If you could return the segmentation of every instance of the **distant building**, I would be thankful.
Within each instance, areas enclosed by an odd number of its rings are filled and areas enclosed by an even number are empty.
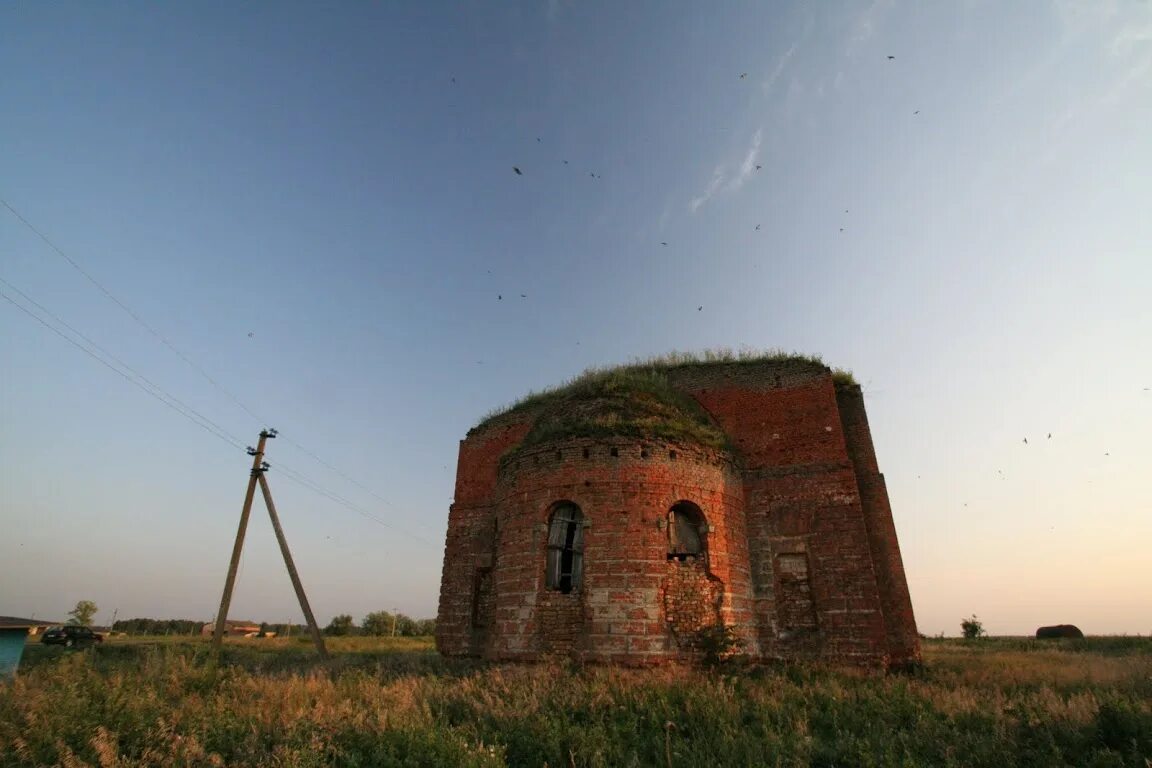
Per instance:
[[[249,621],[228,620],[225,622],[226,628],[226,636],[235,637],[254,637],[260,634],[260,624]],[[214,621],[203,625],[201,631],[201,635],[205,637],[211,637],[214,633],[216,625]]]
[[[6,616],[0,616],[0,679],[14,677],[16,673],[28,635],[35,635],[44,627],[54,625],[50,622]]]

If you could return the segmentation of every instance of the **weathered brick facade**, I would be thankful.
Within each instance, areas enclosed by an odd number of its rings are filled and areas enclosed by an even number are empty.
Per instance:
[[[546,402],[513,410],[474,429],[460,445],[455,498],[450,510],[437,625],[437,646],[442,654],[506,660],[534,660],[553,653],[595,661],[642,664],[687,657],[697,631],[716,625],[731,626],[744,640],[746,653],[759,658],[800,658],[899,667],[919,662],[919,641],[883,476],[879,472],[860,389],[837,383],[823,364],[792,360],[783,362],[687,364],[664,371],[673,387],[695,399],[727,437],[730,448],[707,447],[680,441],[617,436],[569,437],[522,445],[534,424],[554,406]],[[576,508],[579,521],[565,526],[553,513]]]

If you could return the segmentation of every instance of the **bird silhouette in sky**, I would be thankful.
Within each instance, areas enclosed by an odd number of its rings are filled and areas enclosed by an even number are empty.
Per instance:
[[[527,298],[527,295],[522,293],[520,296],[522,298]]]
[[[1053,434],[1049,433],[1047,435],[1047,439],[1051,440],[1052,435]]]
[[[758,164],[755,166],[755,170],[759,171],[762,167],[762,165]]]
[[[746,79],[748,73],[746,72],[740,74],[740,79]]]
[[[698,306],[698,311],[702,311],[702,305],[700,306]]]
[[[661,244],[663,246],[668,246],[668,243],[662,241]]]
[[[248,332],[248,334],[247,334],[249,338],[253,338],[254,337],[254,333],[252,332]]]
[[[568,165],[569,163],[569,161],[567,160],[562,160],[563,164]]]
[[[541,142],[541,138],[540,137],[536,137],[536,140],[538,143]]]
[[[1024,438],[1023,441],[1024,444],[1028,444],[1028,442],[1027,438]]]
[[[456,83],[456,78],[454,77],[451,78],[451,83]]]
[[[502,300],[502,295],[498,295],[498,300]]]
[[[917,115],[921,112],[919,110],[915,110],[913,114],[916,115]]]
[[[513,169],[516,174],[516,175],[521,176],[523,175],[521,170],[517,167],[513,165]]]
[[[755,226],[755,231],[760,231],[761,227],[760,223]]]
[[[889,55],[886,57],[890,60],[894,60],[895,58],[895,56],[893,55]]]

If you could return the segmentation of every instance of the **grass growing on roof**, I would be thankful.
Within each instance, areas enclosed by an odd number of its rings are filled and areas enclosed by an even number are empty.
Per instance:
[[[747,348],[736,350],[728,348],[715,348],[699,351],[674,351],[661,355],[645,358],[638,358],[622,365],[589,368],[568,382],[536,392],[531,392],[508,406],[498,408],[485,415],[472,430],[479,430],[500,417],[513,412],[530,410],[547,403],[553,403],[569,397],[586,397],[599,391],[594,388],[602,385],[605,379],[619,375],[627,375],[663,377],[662,388],[672,390],[664,372],[681,367],[732,364],[753,366],[768,363],[809,365],[827,367],[820,356],[776,349],[759,350]],[[833,377],[837,385],[851,385],[856,383],[852,373],[842,369],[833,369]]]
[[[663,371],[656,369],[618,368],[583,376],[562,389],[547,394],[553,406],[538,419],[518,448],[522,449],[553,440],[578,437],[630,437],[693,443],[719,449],[726,447],[726,437],[701,407],[689,396],[674,388]]]

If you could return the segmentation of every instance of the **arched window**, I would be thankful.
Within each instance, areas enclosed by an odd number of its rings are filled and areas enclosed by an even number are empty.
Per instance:
[[[546,588],[564,593],[569,593],[579,590],[582,580],[583,562],[583,516],[579,507],[569,502],[562,502],[555,507],[552,513],[549,526],[546,579]]]
[[[699,556],[705,553],[705,529],[703,515],[699,508],[690,502],[679,502],[670,509],[668,517],[668,531],[669,537],[668,560],[677,559],[682,561],[689,556]]]

